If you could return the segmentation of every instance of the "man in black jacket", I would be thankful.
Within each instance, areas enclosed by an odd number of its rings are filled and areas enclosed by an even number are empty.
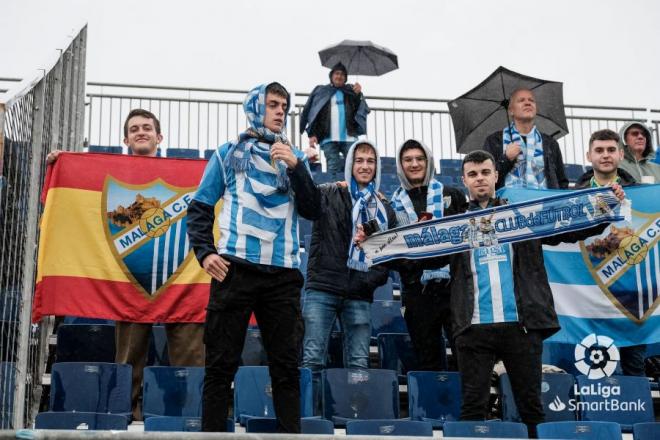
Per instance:
[[[556,245],[562,242],[575,242],[604,231],[606,225],[598,225],[590,229],[509,244],[479,247],[469,251],[426,260],[428,268],[449,263],[451,276],[451,316],[459,370],[462,376],[462,397],[461,420],[483,420],[487,418],[491,375],[496,358],[503,361],[510,379],[516,404],[522,420],[527,426],[530,437],[536,437],[536,425],[545,421],[541,398],[541,360],[543,340],[560,329],[543,260],[542,244]],[[475,211],[507,203],[504,199],[495,198],[495,187],[498,177],[493,156],[478,149],[463,158],[463,180],[469,192],[470,201],[467,210]],[[619,199],[625,198],[621,186],[615,185],[614,190]],[[356,241],[362,241],[366,235],[361,231],[355,236]]]
[[[625,186],[638,184],[631,175],[619,166],[624,157],[624,152],[621,146],[619,134],[606,128],[593,133],[590,138],[587,159],[591,162],[593,169],[586,172],[578,179],[575,185],[575,189],[593,188],[618,184]],[[624,375],[637,376],[646,376],[644,362],[646,351],[646,345],[634,345],[636,346],[619,347],[621,367]]]
[[[343,173],[348,150],[359,135],[366,134],[366,117],[369,110],[363,95],[361,86],[358,82],[351,86],[347,82],[347,69],[343,64],[338,63],[329,71],[330,83],[325,85],[319,85],[311,92],[302,112],[300,120],[300,132],[306,131],[309,138],[310,150],[314,150],[318,144],[325,154],[328,172],[339,174]],[[315,155],[308,151],[310,157]]]
[[[443,328],[448,341],[452,342],[449,305],[450,295],[450,277],[448,268],[438,268],[434,270],[424,270],[418,261],[412,260],[399,260],[396,264],[389,267],[400,272],[402,301],[405,309],[404,316],[417,358],[417,369],[427,371],[447,370]],[[402,144],[397,154],[397,174],[402,186],[393,195],[391,202],[397,216],[397,226],[416,222],[424,216],[438,218],[465,211],[467,203],[464,193],[457,188],[445,186],[434,178],[435,166],[432,151],[422,142],[410,138]]]
[[[536,108],[536,102],[532,90],[521,88],[513,92],[509,101],[508,111],[512,121],[511,125],[488,136],[485,141],[484,149],[494,157],[498,176],[496,189],[506,186],[511,187],[544,188],[552,189],[567,188],[569,183],[565,173],[561,151],[557,143],[552,137],[540,132],[535,126]]]
[[[388,203],[377,191],[380,181],[380,164],[378,152],[374,144],[366,140],[357,142],[349,149],[345,170],[346,185],[336,183],[315,186],[308,173],[294,171],[291,175],[291,184],[297,195],[306,202],[296,205],[301,216],[314,221],[308,265],[303,317],[305,324],[305,333],[303,341],[303,366],[317,372],[324,368],[328,342],[335,319],[339,318],[343,330],[344,350],[344,367],[349,368],[369,368],[369,346],[371,334],[371,319],[370,312],[374,289],[386,282],[389,272],[384,268],[374,268],[367,270],[366,264],[360,264],[352,239],[357,225],[374,218],[385,229],[395,226],[395,215]]]

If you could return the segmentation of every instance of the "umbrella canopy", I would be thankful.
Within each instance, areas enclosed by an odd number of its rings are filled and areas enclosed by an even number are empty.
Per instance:
[[[473,89],[448,104],[456,138],[456,145],[458,153],[465,153],[482,148],[486,137],[498,130],[502,130],[510,124],[509,115],[507,110],[510,96],[516,89],[523,88],[529,89],[535,94],[537,109],[535,124],[539,130],[557,139],[568,133],[563,100],[563,83],[535,78],[517,73],[500,66],[487,78]]]
[[[340,43],[321,50],[319,53],[321,64],[325,67],[331,68],[335,65],[340,62],[347,68],[349,74],[371,76],[379,76],[389,72],[398,68],[398,60],[396,55],[390,50],[384,47],[376,45],[370,41],[345,40]]]

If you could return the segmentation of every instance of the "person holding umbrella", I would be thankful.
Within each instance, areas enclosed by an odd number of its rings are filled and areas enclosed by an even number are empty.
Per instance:
[[[537,115],[537,108],[535,96],[531,89],[525,88],[518,88],[512,93],[508,103],[507,110],[511,121],[509,126],[500,131],[496,131],[485,139],[484,149],[494,156],[499,177],[496,186],[497,190],[504,186],[542,189],[549,188],[553,189],[568,188],[569,182],[565,174],[562,155],[557,142],[550,136],[539,131],[535,124],[535,119]]]
[[[347,84],[348,71],[340,61],[329,71],[330,84],[320,85],[314,88],[309,97],[302,112],[300,124],[301,132],[306,131],[309,138],[309,148],[315,150],[319,144],[326,157],[327,163],[327,171],[333,173],[341,173],[344,169],[346,156],[349,149],[358,136],[366,133],[366,118],[369,110],[363,95],[361,85],[357,82],[353,85]],[[311,152],[310,157],[314,156],[316,152]]]

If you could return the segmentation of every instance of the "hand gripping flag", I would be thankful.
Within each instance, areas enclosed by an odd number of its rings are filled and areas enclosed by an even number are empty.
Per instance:
[[[373,235],[361,245],[371,265],[401,258],[415,259],[446,255],[466,251],[472,248],[487,247],[492,245],[510,243],[549,236],[587,228],[603,223],[622,220],[619,202],[610,188],[596,189],[560,193],[545,198],[504,205],[409,225]]]
[[[177,159],[99,154],[77,154],[63,153],[48,171],[43,196],[45,200],[39,244],[37,283],[33,309],[33,321],[37,322],[45,315],[67,315],[137,322],[204,322],[210,279],[199,266],[189,245],[186,230],[186,213],[207,163],[202,160]]]

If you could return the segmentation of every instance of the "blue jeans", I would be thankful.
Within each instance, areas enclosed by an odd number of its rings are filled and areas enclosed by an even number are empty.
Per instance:
[[[345,162],[348,151],[353,142],[329,142],[322,145],[321,148],[323,150],[327,163],[327,172],[343,175],[345,168]]]
[[[302,316],[305,324],[305,330],[303,342],[303,359],[302,366],[309,368],[314,372],[322,370],[325,366],[329,339],[335,319],[339,318],[343,331],[343,359],[345,368],[358,368],[367,369],[369,365],[369,349],[371,334],[371,304],[367,301],[347,299],[340,296],[309,289],[306,293]]]
[[[302,366],[309,368],[313,373],[313,389],[314,415],[322,415],[320,380],[321,370],[325,368],[328,346],[335,319],[339,318],[343,331],[343,362],[345,368],[358,368],[367,369],[369,365],[369,349],[371,334],[371,317],[370,313],[371,305],[368,301],[352,300],[333,294],[315,290],[307,289],[302,313],[305,326],[305,330],[303,342],[303,359]]]

